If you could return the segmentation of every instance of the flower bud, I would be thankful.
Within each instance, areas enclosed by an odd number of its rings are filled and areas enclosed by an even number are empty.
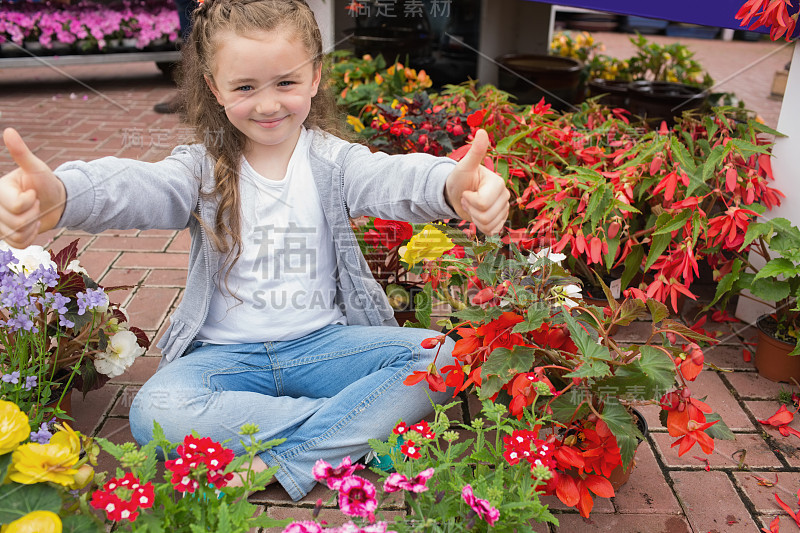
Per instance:
[[[495,296],[494,288],[488,287],[479,291],[471,300],[473,305],[480,305],[487,302],[491,301]]]
[[[95,471],[90,465],[84,464],[78,469],[77,473],[73,476],[74,481],[68,488],[72,490],[77,490],[85,488],[94,478]]]

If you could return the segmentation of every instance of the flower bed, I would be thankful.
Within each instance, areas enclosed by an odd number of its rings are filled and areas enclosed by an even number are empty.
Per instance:
[[[134,51],[169,46],[173,47],[179,36],[179,24],[178,15],[173,3],[165,0],[141,0],[133,2],[126,0],[108,5],[85,1],[67,5],[57,5],[29,2],[19,2],[4,7],[0,14],[0,48],[4,55],[20,55],[19,47],[23,45],[33,53],[57,53],[105,51],[126,49]]]

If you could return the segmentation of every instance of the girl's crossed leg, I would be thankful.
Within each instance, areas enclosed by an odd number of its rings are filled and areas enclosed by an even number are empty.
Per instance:
[[[432,412],[431,398],[437,403],[447,401],[448,393],[431,393],[423,383],[408,388],[402,381],[415,370],[425,371],[438,351],[423,349],[419,342],[438,333],[428,330],[409,328],[330,325],[298,340],[238,345],[195,345],[194,350],[160,370],[142,388],[131,406],[130,419],[133,436],[141,445],[151,440],[153,421],[158,421],[170,441],[177,442],[192,430],[218,441],[230,440],[226,445],[238,455],[245,453],[238,432],[243,423],[256,423],[260,429],[255,438],[264,441],[277,438],[287,439],[284,443],[259,455],[268,466],[281,466],[275,477],[294,500],[302,498],[316,484],[310,470],[318,458],[334,464],[349,455],[354,460],[369,452],[368,438],[385,439],[400,418],[413,423]],[[448,338],[436,361],[438,367],[451,364],[453,343]]]

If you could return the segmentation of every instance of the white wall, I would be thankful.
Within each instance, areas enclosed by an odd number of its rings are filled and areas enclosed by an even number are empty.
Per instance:
[[[800,226],[800,119],[800,59],[800,48],[795,41],[792,64],[798,67],[790,69],[785,94],[783,99],[777,127],[778,131],[786,135],[786,137],[778,138],[773,149],[772,166],[775,179],[773,186],[785,194],[782,205],[769,211],[766,216],[770,218],[786,218],[796,226]],[[758,317],[774,310],[772,306],[754,301],[748,298],[740,298],[736,311],[736,317],[752,324]],[[757,264],[758,256],[751,254],[750,260]]]
[[[327,52],[332,50],[334,45],[334,8],[335,0],[308,0],[309,6],[313,11],[322,35],[323,46],[323,50]]]

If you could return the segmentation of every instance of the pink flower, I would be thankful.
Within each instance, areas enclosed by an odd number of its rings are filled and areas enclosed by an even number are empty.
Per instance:
[[[416,493],[427,491],[429,489],[426,485],[427,481],[434,475],[434,468],[428,468],[410,480],[404,475],[396,473],[390,474],[384,483],[384,492],[389,493],[404,490]]]
[[[326,533],[397,533],[393,531],[387,531],[387,522],[379,522],[361,527],[360,527],[352,522],[348,522],[337,528],[322,530]]]
[[[301,522],[294,522],[288,525],[283,531],[283,533],[322,533],[323,529],[319,524],[313,521],[303,521]]]
[[[342,480],[337,490],[339,491],[339,506],[342,513],[349,516],[358,516],[366,518],[372,516],[377,507],[376,492],[376,488],[370,481],[358,476],[351,476]]]
[[[389,493],[397,492],[404,489],[404,485],[408,483],[408,478],[404,475],[397,473],[392,473],[386,479],[383,486],[384,492]]]
[[[493,526],[495,522],[499,519],[500,514],[498,510],[492,506],[488,501],[475,497],[471,485],[466,485],[462,490],[462,496],[465,501],[480,518],[485,519],[490,526]]]
[[[352,464],[349,455],[342,460],[340,465],[334,468],[328,463],[321,459],[317,461],[312,469],[312,473],[317,481],[325,481],[330,489],[334,490],[338,490],[343,480],[353,475],[357,471],[366,467],[360,464]]]

